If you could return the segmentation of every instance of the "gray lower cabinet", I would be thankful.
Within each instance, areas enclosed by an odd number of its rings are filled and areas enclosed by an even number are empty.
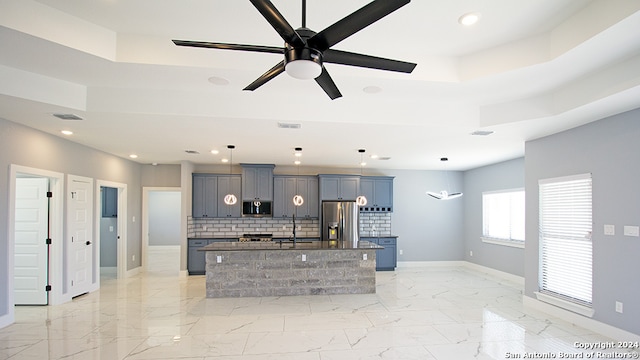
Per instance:
[[[238,239],[188,239],[188,257],[187,268],[189,275],[204,275],[206,267],[206,252],[197,250],[209,244],[216,242],[224,242],[235,241]]]
[[[362,237],[361,240],[369,241],[384,247],[384,249],[376,250],[376,271],[392,271],[396,269],[397,263],[397,237]]]

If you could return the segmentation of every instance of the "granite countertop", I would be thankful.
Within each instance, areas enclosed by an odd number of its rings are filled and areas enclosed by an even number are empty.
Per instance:
[[[294,245],[292,241],[286,241],[280,242],[275,241],[271,242],[222,242],[209,244],[197,250],[204,251],[230,251],[245,250],[249,251],[258,250],[353,250],[382,249],[385,247],[366,241],[360,241],[355,246],[351,242],[337,241],[299,241]]]

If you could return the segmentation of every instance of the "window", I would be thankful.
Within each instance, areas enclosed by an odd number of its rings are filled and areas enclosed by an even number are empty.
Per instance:
[[[483,214],[483,233],[482,237],[484,242],[500,244],[519,247],[523,247],[525,238],[525,193],[523,189],[516,189],[514,190],[509,190],[490,192],[485,192],[482,194]]]
[[[590,173],[568,177],[539,180],[539,216],[540,262],[539,283],[540,293],[554,297],[566,302],[591,309],[592,295],[592,182]]]

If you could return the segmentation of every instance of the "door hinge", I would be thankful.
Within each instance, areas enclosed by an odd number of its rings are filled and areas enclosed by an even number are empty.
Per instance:
[[[51,198],[53,197],[53,193],[50,191],[48,191],[46,195],[48,197],[46,198]]]
[[[45,291],[48,292],[52,290],[52,289],[51,285],[46,285],[45,287]]]
[[[45,241],[45,242],[47,245],[51,245],[52,244],[52,240],[51,238],[47,238]]]

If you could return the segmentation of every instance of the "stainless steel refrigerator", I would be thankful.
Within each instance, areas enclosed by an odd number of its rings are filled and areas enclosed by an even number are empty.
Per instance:
[[[322,201],[322,223],[321,232],[323,241],[333,241],[335,240],[347,242],[356,246],[359,240],[359,209],[355,201]]]

